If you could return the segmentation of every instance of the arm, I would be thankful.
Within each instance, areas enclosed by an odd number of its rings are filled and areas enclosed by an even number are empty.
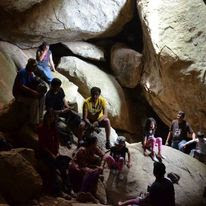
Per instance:
[[[37,51],[37,61],[42,61],[45,57],[48,51],[49,50],[45,50],[43,51]]]
[[[20,85],[20,87],[19,87],[21,91],[25,92],[25,93],[29,94],[33,97],[37,97],[36,98],[40,97],[40,95],[37,91],[30,88],[24,85]]]
[[[184,148],[185,147],[195,142],[198,142],[198,139],[193,139],[189,141],[184,144]]]
[[[83,119],[86,123],[90,124],[90,122],[88,118],[88,109],[86,103],[84,103],[83,106]]]
[[[54,73],[56,71],[55,68],[53,60],[52,53],[51,53],[49,57],[49,62],[51,66],[51,69]]]
[[[171,131],[169,131],[165,144],[165,145],[169,145],[169,141],[170,141],[172,135]]]

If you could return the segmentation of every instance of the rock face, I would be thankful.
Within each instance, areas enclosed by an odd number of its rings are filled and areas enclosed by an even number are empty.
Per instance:
[[[69,49],[75,54],[79,56],[83,57],[87,59],[99,61],[104,61],[104,54],[103,50],[94,45],[90,43],[78,41],[76,42],[64,42],[63,45],[67,47]]]
[[[12,13],[2,12],[1,18],[7,21],[1,21],[0,24],[1,28],[5,28],[0,33],[1,38],[17,43],[22,46],[30,46],[35,44],[38,45],[44,40],[50,42],[69,41],[93,38],[99,36],[105,37],[113,35],[120,31],[124,24],[131,20],[133,13],[133,0],[104,0],[100,1],[96,0],[82,0],[72,1],[62,0],[64,1],[56,0],[50,0],[48,1],[44,1],[40,4],[37,4],[32,8],[18,14]],[[23,10],[27,8],[32,4],[39,1],[32,1],[26,4],[21,4],[23,3],[12,1],[14,2],[8,1],[12,4],[6,3],[2,3],[3,10],[7,10],[9,4],[10,8],[19,6],[19,10]],[[20,4],[24,5],[24,8],[21,8]]]
[[[0,191],[4,198],[10,202],[17,204],[17,203],[24,202],[35,197],[36,196],[40,194],[42,186],[42,181],[39,175],[34,169],[31,165],[29,161],[28,161],[21,155],[16,151],[14,150],[10,150],[12,151],[5,152],[1,152],[0,155],[0,177],[1,175],[0,182],[1,186]]]
[[[142,69],[142,62],[141,64],[142,55],[134,50],[133,50],[129,48],[125,45],[120,43],[116,43],[112,48],[111,55],[111,68],[115,76],[119,82],[123,87],[133,88],[137,86],[137,85],[140,81]]]
[[[202,206],[203,197],[202,196],[206,182],[206,166],[197,160],[179,151],[167,146],[163,146],[163,154],[166,158],[166,160],[162,160],[166,167],[166,175],[171,172],[177,173],[180,177],[179,184],[174,184],[175,192],[176,202],[178,206]],[[153,162],[150,157],[145,157],[140,143],[135,144],[127,145],[131,153],[131,160],[132,166],[129,170],[124,168],[124,180],[122,181],[117,179],[117,177],[112,174],[110,174],[107,180],[107,193],[109,201],[112,201],[113,206],[114,204],[115,206],[118,200],[125,200],[132,197],[136,197],[142,192],[146,192],[148,185],[153,183],[155,179],[153,175]]]
[[[182,110],[186,112],[187,118],[194,128],[195,130],[202,129],[206,129],[205,114],[206,110],[205,103],[206,105],[205,91],[206,93],[205,74],[206,69],[205,60],[206,47],[204,43],[206,34],[206,25],[203,23],[206,17],[206,6],[202,0],[188,1],[174,1],[164,0],[159,3],[158,4],[148,0],[140,0],[137,4],[143,28],[144,36],[144,72],[142,78],[142,83],[146,89],[145,94],[148,100],[156,112],[167,125],[175,117],[178,110]]]
[[[105,97],[108,103],[108,110],[110,118],[112,125],[112,127],[122,129],[130,132],[134,130],[133,125],[135,124],[130,121],[130,115],[134,115],[131,113],[129,113],[129,110],[126,97],[121,87],[118,83],[114,78],[114,77],[102,71],[96,66],[85,62],[75,57],[63,57],[59,66],[58,71],[67,77],[71,81],[79,87],[79,92],[86,98],[90,96],[90,89],[95,86],[100,87],[102,92],[102,96]]]

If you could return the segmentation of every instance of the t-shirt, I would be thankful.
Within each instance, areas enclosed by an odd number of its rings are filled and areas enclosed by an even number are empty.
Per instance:
[[[165,178],[163,178],[159,180],[155,180],[155,181],[152,185],[149,192],[149,196],[150,202],[152,206],[175,206],[175,198],[174,187],[171,181]]]
[[[60,110],[64,109],[64,100],[65,94],[62,88],[60,88],[60,90],[56,93],[55,93],[51,90],[50,89],[46,95],[45,103],[46,107],[46,110],[52,109],[55,110]]]
[[[121,157],[123,157],[125,160],[126,154],[127,152],[128,154],[128,148],[125,146],[124,146],[120,148],[116,147],[118,146],[115,146],[111,147],[110,151],[110,155],[116,160],[117,160]]]
[[[13,94],[15,98],[16,96],[21,95],[26,96],[27,94],[25,92],[21,91],[20,87],[23,85],[28,86],[26,87],[32,88],[33,84],[35,81],[35,76],[33,72],[29,72],[25,69],[21,69],[17,74],[17,75],[14,82],[13,89]]]
[[[50,56],[51,55],[51,51],[49,49],[48,51],[42,60],[43,61],[37,61],[40,63],[48,65]],[[36,59],[38,59],[38,53],[41,53],[41,50],[38,49],[36,53]]]
[[[99,119],[103,116],[103,111],[106,107],[107,104],[106,99],[101,96],[96,100],[96,102],[97,103],[93,104],[92,99],[91,97],[87,98],[84,102],[84,108],[88,113],[88,114],[87,118],[91,121],[95,121]]]
[[[148,140],[155,137],[154,134],[155,136],[155,129],[150,129],[149,131],[145,131],[144,133],[144,137],[148,138],[146,139]]]
[[[189,123],[184,120],[180,123],[179,124],[178,120],[174,120],[172,123],[171,128],[170,126],[170,131],[172,134],[173,139],[172,139],[173,141],[178,140],[187,140],[188,136],[187,138],[187,133],[192,134],[193,132],[192,128],[190,127]]]
[[[59,141],[57,136],[57,132],[55,127],[49,128],[43,125],[41,126],[40,127],[38,131],[39,141],[39,145],[42,150],[46,150],[45,149],[49,150],[52,154],[56,155],[58,154],[59,146]]]

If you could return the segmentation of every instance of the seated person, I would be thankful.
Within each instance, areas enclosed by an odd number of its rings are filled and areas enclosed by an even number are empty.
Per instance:
[[[56,116],[55,115],[53,111],[47,111],[44,116],[43,124],[39,127],[38,131],[39,141],[39,149],[38,154],[49,169],[49,174],[50,178],[46,177],[45,179],[50,179],[51,183],[52,183],[51,187],[52,193],[56,196],[61,196],[65,198],[70,199],[70,197],[63,192],[63,186],[59,179],[57,174],[57,170],[58,160],[62,159],[62,156],[60,159],[59,152],[59,141],[57,131],[55,125]],[[66,178],[65,175],[64,178]]]
[[[111,147],[110,151],[110,155],[109,155],[104,158],[103,169],[106,162],[107,163],[109,168],[114,170],[115,173],[116,169],[118,173],[119,171],[119,178],[121,181],[124,177],[121,173],[122,170],[125,164],[126,164],[129,169],[131,167],[130,160],[130,153],[127,147],[126,146],[125,142],[125,138],[121,136],[119,136],[116,141],[115,144],[115,146]],[[126,153],[128,156],[128,161],[126,161]]]
[[[31,126],[35,129],[36,129],[40,122],[43,116],[44,96],[45,95],[43,95],[37,91],[36,87],[37,81],[36,77],[33,72],[37,69],[37,63],[35,59],[29,59],[25,69],[21,69],[17,74],[13,87],[13,94],[17,102],[22,102],[20,103],[24,104],[29,107],[29,122]]]
[[[142,206],[140,205],[163,206],[175,206],[175,196],[174,187],[171,181],[164,177],[166,171],[165,170],[165,165],[162,163],[158,162],[154,162],[154,166],[153,173],[156,178],[155,182],[152,184],[149,190],[149,193],[143,198],[139,197],[123,202],[120,201],[118,204],[120,206],[131,205],[135,204],[138,205]]]
[[[47,92],[45,101],[46,109],[47,111],[52,110],[60,117],[61,117],[65,118],[66,122],[73,128],[71,128],[75,135],[79,136],[79,133],[78,133],[81,129],[83,122],[81,125],[81,119],[79,115],[70,109],[68,104],[65,98],[65,94],[63,89],[61,88],[61,84],[62,84],[61,80],[57,78],[54,78],[51,82],[51,86],[49,91]]]
[[[55,71],[55,67],[54,65],[51,51],[49,49],[49,45],[45,42],[43,42],[39,47],[36,53],[36,58],[38,62],[38,64],[37,65],[40,71],[42,79],[43,79],[48,83],[50,84],[53,78],[53,76],[51,70],[54,71]]]
[[[197,138],[193,140],[188,141],[185,145],[185,147],[186,147],[191,144],[195,142],[196,144],[197,142],[196,149],[191,150],[190,155],[196,158],[205,163],[206,163],[206,139],[204,133],[200,132],[197,133]]]
[[[195,139],[195,134],[189,124],[185,119],[184,121],[185,115],[185,113],[181,111],[179,111],[177,115],[177,119],[173,120],[167,137],[166,144],[167,146],[169,143],[170,139],[172,139],[172,143],[171,146],[176,149],[181,150],[179,151],[185,152],[185,144],[188,140],[188,135],[189,133],[192,137],[192,139]]]
[[[154,160],[156,160],[155,151],[154,151],[156,143],[158,146],[158,152],[157,157],[161,159],[162,158],[164,158],[161,153],[162,145],[162,138],[160,137],[154,137],[157,126],[156,122],[154,118],[151,117],[147,119],[146,122],[144,130],[144,139],[143,143],[144,155],[148,155],[146,153],[146,148],[151,149],[151,158]]]
[[[101,163],[101,161],[104,155],[102,151],[97,147],[97,137],[93,136],[90,136],[87,140],[85,147],[80,147],[74,156],[71,162],[70,163],[69,170],[70,178],[72,183],[73,189],[76,192],[80,192],[86,193],[88,192],[94,195],[95,195],[96,191],[97,182],[100,174],[102,174],[102,167],[100,167]]]
[[[105,128],[106,136],[106,148],[109,149],[110,149],[110,136],[111,128],[110,121],[107,116],[106,100],[101,96],[100,97],[101,91],[101,89],[97,87],[93,87],[91,90],[91,97],[87,98],[84,102],[83,107],[83,119],[87,124],[91,124],[94,127],[103,127]]]

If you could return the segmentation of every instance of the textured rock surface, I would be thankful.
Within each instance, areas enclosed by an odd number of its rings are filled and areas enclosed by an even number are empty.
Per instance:
[[[76,41],[78,42],[63,42],[62,44],[69,48],[73,53],[77,55],[85,58],[88,59],[100,61],[104,61],[104,54],[103,50],[94,45],[90,43],[81,41]]]
[[[30,8],[37,3],[39,3],[44,0],[28,0],[30,1],[26,0],[1,0],[0,4],[0,8],[6,11],[11,12],[17,11],[20,12],[24,11]]]
[[[79,91],[86,99],[90,94],[90,89],[95,86],[100,87],[102,92],[102,96],[105,97],[108,103],[108,110],[112,125],[112,127],[121,129],[129,131],[133,131],[134,124],[131,123],[129,114],[134,115],[131,113],[129,113],[128,103],[124,93],[118,82],[114,78],[114,77],[102,71],[96,66],[85,62],[75,57],[63,57],[59,66],[58,71],[67,77],[71,81],[79,87]]]
[[[186,112],[187,118],[194,128],[196,130],[201,128],[206,129],[205,115],[206,109],[206,94],[205,76],[206,66],[205,61],[206,47],[205,43],[206,29],[205,23],[203,23],[206,18],[206,6],[202,0],[188,1],[173,1],[165,0],[157,2],[146,0],[141,0],[137,2],[143,28],[145,45],[144,52],[144,73],[142,79],[142,83],[145,87],[147,91],[145,93],[148,100],[156,112],[167,125],[176,115],[177,110],[182,110]]]
[[[163,154],[166,158],[166,160],[162,160],[166,167],[166,174],[173,172],[180,176],[179,184],[174,185],[175,190],[176,202],[178,206],[202,206],[202,202],[203,200],[202,196],[204,188],[206,184],[206,166],[197,160],[177,150],[170,148],[172,147],[163,146]],[[153,175],[153,162],[150,157],[145,157],[140,143],[127,145],[131,153],[131,160],[132,166],[129,170],[125,168],[123,174],[124,172],[124,180],[122,181],[118,180],[117,177],[112,174],[110,174],[107,180],[107,190],[108,200],[113,202],[113,206],[119,200],[124,200],[132,197],[136,197],[142,192],[146,192],[148,185],[153,183],[155,179]]]
[[[0,155],[0,177],[1,175],[0,181],[1,187],[0,189],[2,194],[4,198],[16,204],[20,202],[24,202],[35,197],[35,196],[40,194],[42,186],[42,181],[39,175],[25,158],[16,151],[14,150],[10,150],[12,151],[5,152],[1,152]]]
[[[62,0],[64,1],[56,0],[47,0],[23,12],[17,14],[13,13],[8,13],[2,12],[1,19],[6,19],[6,21],[0,21],[1,28],[5,28],[0,33],[0,37],[17,43],[22,46],[23,46],[25,42],[25,46],[36,44],[40,44],[44,40],[50,42],[69,41],[87,39],[99,36],[110,36],[115,34],[121,30],[122,26],[132,18],[133,14],[133,0],[104,0],[100,1],[96,0],[80,0],[74,1]],[[21,1],[15,3],[14,0],[9,7],[13,7]]]
[[[119,82],[123,87],[133,88],[137,86],[137,85],[140,81],[142,69],[142,62],[141,64],[142,55],[136,51],[129,48],[125,45],[120,43],[116,43],[112,48],[111,55],[111,68],[115,76]]]

